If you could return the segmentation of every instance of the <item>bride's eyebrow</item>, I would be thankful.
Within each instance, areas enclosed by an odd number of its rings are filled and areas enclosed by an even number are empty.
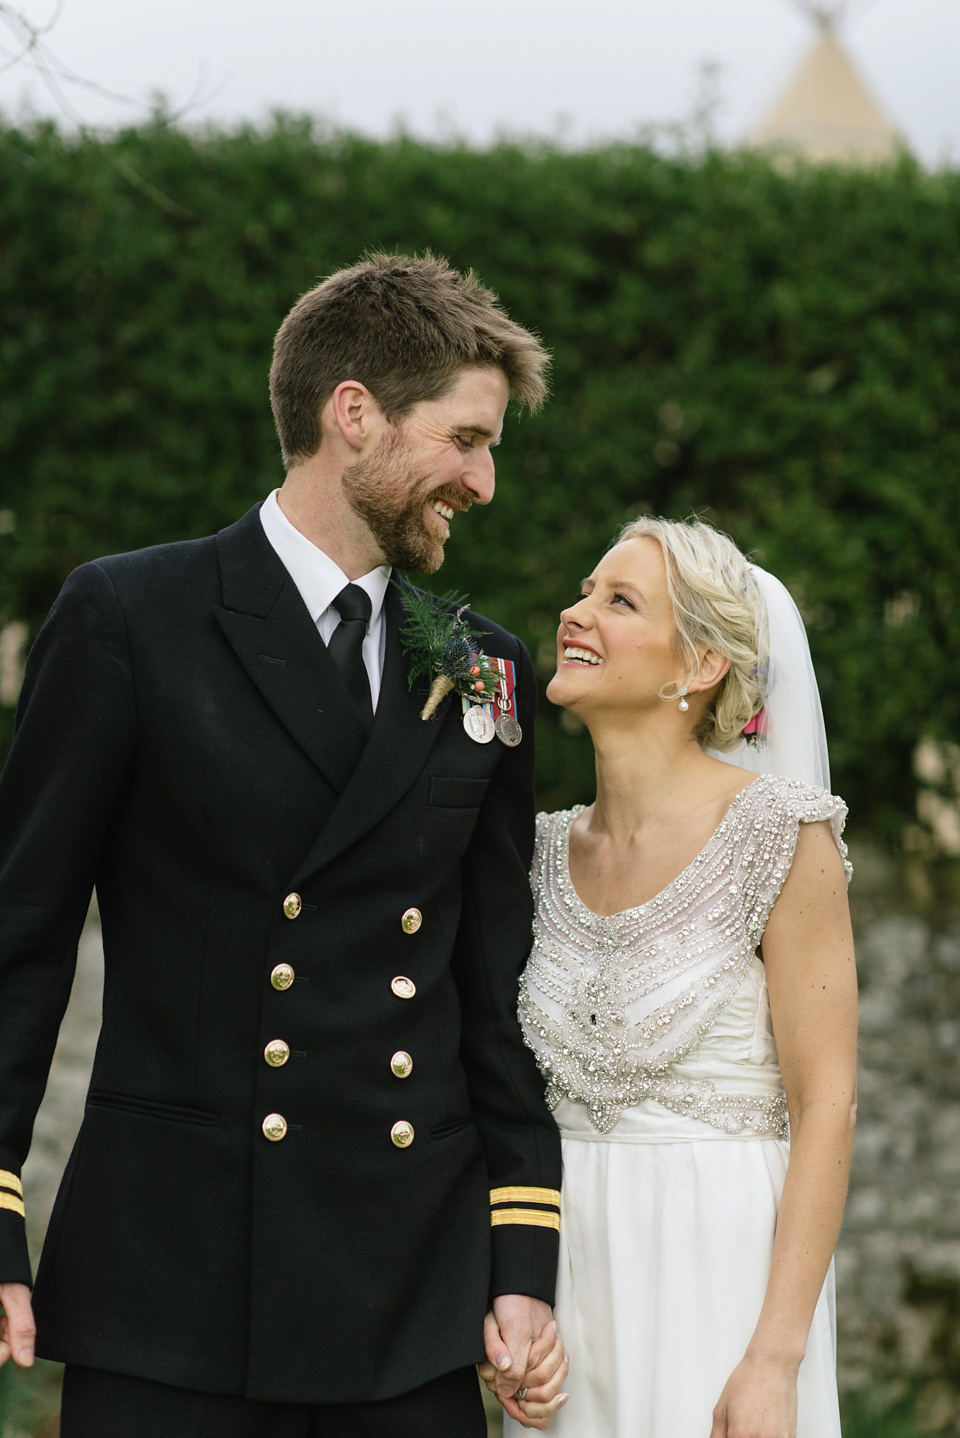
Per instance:
[[[606,580],[609,588],[619,591],[625,591],[637,596],[638,599],[645,602],[645,595],[637,586],[629,581],[616,579]]]

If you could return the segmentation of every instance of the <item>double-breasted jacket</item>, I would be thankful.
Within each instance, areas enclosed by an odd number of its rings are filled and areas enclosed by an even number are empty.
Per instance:
[[[516,979],[530,943],[533,823],[532,745],[475,744],[464,731],[456,695],[427,723],[418,718],[424,694],[408,690],[397,581],[388,586],[383,684],[372,733],[363,740],[340,679],[292,580],[269,545],[255,510],[215,537],[96,560],[70,575],[29,657],[13,749],[0,783],[0,1280],[29,1281],[20,1175],[74,972],[77,939],[95,885],[106,957],[103,1020],[83,1122],[49,1225],[35,1289],[41,1355],[211,1392],[290,1402],[344,1402],[392,1396],[482,1356],[482,1317],[492,1294],[519,1291],[552,1301],[557,1249],[560,1144],[516,1017]],[[515,662],[520,722],[531,736],[536,691],[528,656],[514,636],[473,614],[488,654]]]

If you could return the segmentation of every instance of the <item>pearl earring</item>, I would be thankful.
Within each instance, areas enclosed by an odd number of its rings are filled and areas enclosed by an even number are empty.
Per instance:
[[[689,709],[689,704],[685,696],[688,691],[685,686],[678,691],[679,700],[678,709],[682,712],[686,713]]]

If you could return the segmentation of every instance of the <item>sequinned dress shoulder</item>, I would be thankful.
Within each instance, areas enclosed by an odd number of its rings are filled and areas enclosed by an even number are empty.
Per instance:
[[[841,837],[847,807],[839,798],[795,780],[760,777],[741,790],[702,851],[678,877],[647,903],[609,916],[597,916],[580,900],[569,878],[569,834],[580,807],[540,816],[532,875],[536,906],[533,948],[521,982],[519,1009],[525,1035],[546,1078],[552,1107],[563,1097],[585,1105],[598,1132],[611,1132],[625,1110],[648,1099],[729,1133],[786,1135],[786,1107],[774,1053],[767,1055],[769,1083],[757,1085],[756,1052],[741,1088],[730,1087],[739,1050],[734,1042],[714,1058],[722,1069],[712,1077],[704,1073],[702,1048],[711,1029],[750,977],[763,977],[758,950],[766,922],[790,868],[801,822],[829,821],[849,876],[846,846]]]

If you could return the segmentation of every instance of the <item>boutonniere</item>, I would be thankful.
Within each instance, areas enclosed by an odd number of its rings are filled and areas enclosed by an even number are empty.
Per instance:
[[[464,596],[451,593],[439,597],[402,587],[400,591],[405,617],[401,630],[401,643],[409,661],[408,682],[411,689],[418,678],[425,676],[430,686],[429,695],[420,715],[421,720],[431,719],[446,696],[452,692],[479,703],[491,697],[502,680],[501,672],[484,653],[480,646],[481,634],[469,626],[462,616],[468,605]]]

